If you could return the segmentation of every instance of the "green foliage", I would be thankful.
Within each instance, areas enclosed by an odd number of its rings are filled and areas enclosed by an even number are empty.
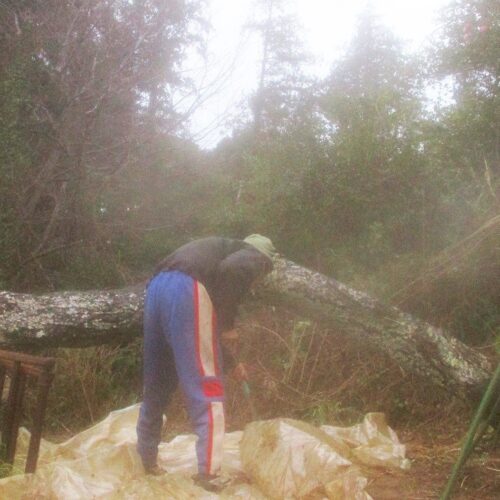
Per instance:
[[[181,159],[170,151],[174,148],[180,149],[181,121],[174,108],[172,94],[190,86],[179,70],[183,47],[196,45],[203,30],[193,33],[200,4],[197,0],[173,1],[167,6],[163,1],[113,2],[28,2],[0,5],[2,57],[0,61],[0,196],[0,252],[2,267],[0,278],[3,286],[28,289],[34,286],[56,288],[71,276],[59,278],[66,273],[68,260],[77,255],[75,279],[79,276],[83,253],[73,252],[76,245],[89,250],[88,269],[93,268],[93,256],[104,247],[127,235],[130,244],[135,238],[134,227],[126,228],[131,212],[148,200],[147,194],[132,190],[135,183],[146,178],[153,184],[150,165],[161,171],[167,170],[168,163],[179,163]],[[196,148],[186,144],[180,156],[186,156]],[[113,209],[113,219],[102,217]],[[120,258],[110,260],[114,266]],[[143,227],[151,222],[142,220]]]
[[[351,407],[340,402],[329,400],[325,400],[310,408],[303,414],[302,418],[311,423],[318,426],[323,425],[335,425],[348,427],[358,424],[362,421],[365,414],[365,410],[362,406],[359,408]]]
[[[500,170],[499,134],[500,112],[500,89],[498,82],[500,71],[500,62],[498,56],[498,46],[500,42],[500,7],[497,1],[485,0],[460,0],[452,2],[443,14],[443,28],[428,59],[431,75],[436,82],[447,77],[453,87],[453,103],[441,109],[432,127],[427,141],[429,152],[436,169],[447,183],[447,199],[453,199],[453,208],[459,215],[458,219],[461,224],[457,229],[471,232],[478,220],[484,219],[484,214],[498,211],[498,194]]]
[[[23,67],[19,64],[13,66],[0,81],[0,201],[0,255],[5,266],[0,267],[0,286],[5,286],[7,279],[7,272],[15,261],[16,247],[12,244],[17,238],[21,221],[17,212],[17,195],[19,191],[18,180],[27,174],[31,158],[31,150],[25,139],[24,133],[26,125],[25,118],[25,111],[29,103],[29,97],[28,88],[23,77]]]
[[[373,268],[381,264],[395,252],[402,253],[423,245],[419,237],[430,208],[424,205],[434,201],[435,190],[431,189],[430,174],[420,150],[420,130],[417,125],[420,111],[416,71],[388,32],[377,26],[371,17],[364,19],[348,53],[332,70],[332,74],[322,85],[320,91],[303,92],[303,107],[296,110],[294,124],[286,127],[277,127],[271,131],[273,140],[264,139],[255,144],[252,137],[240,146],[237,173],[232,183],[242,185],[242,195],[233,214],[239,226],[246,226],[269,233],[292,257],[324,263],[333,247],[346,246],[346,241],[358,246],[361,263],[371,262]],[[225,151],[221,148],[217,159],[225,164]],[[228,154],[234,159],[235,150],[229,149]]]
[[[419,99],[420,86],[417,79],[415,62],[404,56],[401,47],[387,30],[378,25],[374,17],[367,15],[363,19],[345,57],[335,65],[320,99],[321,110],[331,130],[325,165],[320,171],[310,173],[309,189],[321,189],[325,195],[319,197],[313,192],[310,196],[313,203],[323,203],[319,208],[324,224],[343,238],[355,238],[361,245],[360,252],[373,262],[374,268],[394,253],[402,253],[421,244],[418,237],[421,218],[426,209],[422,207],[422,193],[429,182],[424,159],[420,153],[420,133],[418,122],[421,113]],[[329,199],[329,204],[325,205],[323,199]]]

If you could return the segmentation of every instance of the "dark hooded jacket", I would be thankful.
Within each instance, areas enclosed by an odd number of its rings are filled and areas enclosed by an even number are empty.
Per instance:
[[[220,331],[226,331],[233,328],[238,306],[242,301],[254,280],[272,270],[272,263],[271,259],[244,241],[220,237],[208,237],[185,244],[171,254],[156,267],[156,274],[163,271],[178,270],[190,276],[204,285],[212,301],[217,317],[217,323]]]

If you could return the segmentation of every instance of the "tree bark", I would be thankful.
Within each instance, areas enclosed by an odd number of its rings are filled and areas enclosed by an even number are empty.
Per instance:
[[[384,304],[364,293],[353,289],[336,280],[310,270],[284,259],[280,259],[275,262],[275,269],[266,284],[266,289],[269,299],[288,304],[318,320],[326,320],[330,327],[362,345],[367,344],[389,356],[406,372],[414,374],[437,386],[466,399],[475,400],[481,395],[492,374],[491,365],[485,356],[464,344],[446,332],[392,306]]]
[[[276,258],[274,270],[258,290],[261,297],[274,304],[291,305],[312,318],[327,321],[331,327],[361,344],[366,343],[390,356],[407,372],[414,374],[461,397],[476,398],[490,377],[491,367],[485,357],[439,329],[391,306],[385,305],[364,293],[352,289],[338,281],[302,267],[288,260]],[[141,333],[144,283],[130,288],[106,291],[64,292],[41,295],[32,295],[0,292],[0,347],[16,349],[39,347],[78,347],[128,341]]]

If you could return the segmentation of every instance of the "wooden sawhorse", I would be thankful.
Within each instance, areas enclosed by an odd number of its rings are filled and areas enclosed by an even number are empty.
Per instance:
[[[25,472],[35,472],[37,463],[49,389],[54,376],[55,359],[41,357],[20,353],[0,350],[0,398],[3,394],[7,376],[10,380],[6,404],[1,425],[1,445],[2,457],[6,463],[13,464],[23,406],[23,399],[28,377],[35,378],[38,392],[33,418],[33,424],[25,468]]]

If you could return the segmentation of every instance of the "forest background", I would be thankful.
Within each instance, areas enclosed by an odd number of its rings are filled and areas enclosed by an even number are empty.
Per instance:
[[[314,78],[304,70],[309,59],[300,40],[299,21],[289,14],[284,0],[258,0],[255,5],[258,21],[250,27],[260,37],[263,48],[256,91],[242,105],[241,114],[226,125],[233,131],[212,150],[203,150],[191,139],[188,125],[191,114],[213,88],[198,91],[181,68],[190,51],[203,49],[209,29],[202,0],[1,0],[0,11],[0,289],[26,292],[119,287],[146,279],[157,262],[176,247],[192,239],[215,234],[238,238],[256,232],[269,236],[284,256],[376,296],[447,329],[461,340],[489,354],[499,341],[500,91],[500,4],[495,0],[453,0],[442,12],[441,24],[425,50],[411,55],[369,7],[361,16],[351,41],[325,78]],[[319,422],[351,423],[371,408],[386,412],[393,423],[419,425],[442,418],[438,408],[448,404],[442,394],[434,394],[364,346],[349,345],[297,311],[280,312],[264,308],[243,313],[244,358],[257,365],[254,382],[261,387],[260,416],[287,415]],[[140,341],[131,345],[57,350],[58,371],[49,406],[48,426],[55,434],[75,431],[116,408],[140,400]],[[444,86],[452,92],[446,100],[429,99],[429,90]],[[179,95],[191,99],[190,106],[179,112]]]

